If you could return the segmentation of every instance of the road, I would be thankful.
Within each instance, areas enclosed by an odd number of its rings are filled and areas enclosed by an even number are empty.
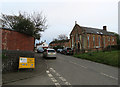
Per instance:
[[[15,82],[7,84],[5,85],[71,85],[69,86],[74,85],[118,85],[118,68],[117,68],[110,66],[93,62],[86,60],[75,58],[71,56],[59,54],[57,54],[57,59],[47,59],[45,60],[48,66],[48,68],[44,74],[24,80],[22,80]]]

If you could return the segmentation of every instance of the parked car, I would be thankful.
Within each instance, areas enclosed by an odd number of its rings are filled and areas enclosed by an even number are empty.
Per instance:
[[[47,48],[49,49],[46,49],[43,53],[43,57],[48,58],[56,58],[56,51],[53,49]]]
[[[57,49],[57,52],[60,53],[62,53],[60,52],[64,49]]]
[[[61,49],[63,50],[59,53],[64,54],[64,49]]]
[[[67,55],[68,54],[73,55],[73,49],[69,47],[67,47],[63,49],[63,54]]]
[[[44,51],[44,49],[40,47],[37,49],[38,54],[39,53],[43,53]]]

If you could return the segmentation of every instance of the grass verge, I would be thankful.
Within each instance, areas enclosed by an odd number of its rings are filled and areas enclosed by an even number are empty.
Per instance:
[[[88,53],[80,54],[76,54],[73,56],[78,58],[90,60],[96,62],[105,64],[117,67],[120,66],[119,59],[118,59],[120,52],[120,50],[116,51],[111,51],[101,52],[103,51],[97,52]]]

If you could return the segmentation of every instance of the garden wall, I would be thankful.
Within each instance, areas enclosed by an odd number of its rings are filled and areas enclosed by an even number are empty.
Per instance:
[[[2,73],[4,73],[16,71],[18,70],[19,62],[19,57],[29,57],[33,58],[34,56],[34,52],[28,51],[20,51],[8,50],[10,51],[6,50],[3,50],[2,53]]]

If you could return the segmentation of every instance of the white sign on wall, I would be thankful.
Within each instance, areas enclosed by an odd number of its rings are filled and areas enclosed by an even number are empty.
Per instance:
[[[27,63],[27,58],[22,58],[21,56],[20,61],[20,63]]]

